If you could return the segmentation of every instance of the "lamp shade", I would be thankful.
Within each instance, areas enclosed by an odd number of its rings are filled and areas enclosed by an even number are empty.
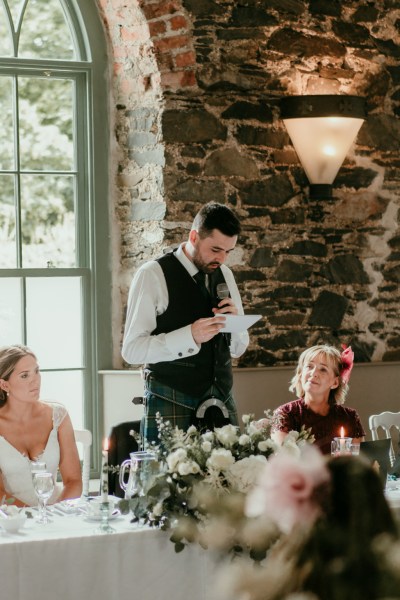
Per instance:
[[[342,164],[366,117],[365,102],[363,98],[355,96],[331,95],[313,95],[309,96],[291,96],[281,99],[281,115],[296,152],[310,182],[310,196],[323,197],[331,196],[331,186]]]

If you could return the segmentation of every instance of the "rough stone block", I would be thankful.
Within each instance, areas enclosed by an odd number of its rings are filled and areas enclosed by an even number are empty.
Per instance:
[[[343,296],[324,290],[319,295],[313,307],[308,323],[312,325],[320,326],[333,329],[338,329],[340,326],[349,304],[349,300]]]
[[[327,248],[326,244],[315,242],[308,240],[303,240],[301,241],[295,241],[292,245],[287,251],[288,254],[298,255],[303,256],[308,255],[310,256],[323,257],[327,256]]]
[[[153,146],[156,144],[157,138],[153,133],[147,132],[136,131],[129,134],[127,140],[128,146],[129,148],[147,146]]]
[[[166,205],[164,202],[144,201],[146,202],[141,201],[137,202],[133,202],[131,210],[131,219],[135,221],[159,221],[163,220],[165,215],[166,209]]]
[[[274,336],[268,337],[270,338],[260,340],[260,346],[267,349],[272,351],[276,351],[284,348],[303,347],[306,345],[307,340],[306,333],[300,330],[292,330],[285,334]]]
[[[307,281],[311,275],[313,270],[312,266],[306,263],[301,263],[286,259],[283,259],[279,265],[276,271],[276,280],[284,282],[300,282]]]
[[[248,178],[253,178],[258,177],[259,173],[258,168],[254,160],[242,154],[234,147],[214,151],[207,159],[205,165],[205,174],[213,176],[232,176]]]
[[[272,249],[264,247],[262,248],[257,248],[254,253],[250,260],[250,266],[255,268],[266,267],[273,267],[276,263],[276,259],[273,254]]]
[[[360,260],[353,254],[346,254],[344,255],[339,255],[330,260],[329,263],[321,268],[321,273],[328,278],[330,282],[337,284],[345,284],[349,283],[358,284],[365,284],[369,283],[369,278]]]
[[[155,148],[151,150],[140,151],[133,149],[130,153],[130,157],[141,167],[147,164],[150,164],[164,166],[165,164],[164,151],[163,147],[160,145]]]
[[[251,120],[256,120],[263,123],[272,123],[272,111],[270,106],[266,103],[258,102],[260,103],[253,103],[245,101],[236,101],[220,115],[224,119]]]
[[[271,36],[268,43],[268,47],[273,50],[291,55],[303,56],[304,57],[321,56],[343,57],[346,53],[345,45],[335,40],[323,36],[306,34],[287,28],[278,29]]]
[[[277,207],[281,206],[290,200],[294,194],[293,188],[289,179],[286,174],[278,174],[265,179],[256,181],[249,184],[244,183],[240,188],[240,195],[244,203],[252,205]]]
[[[227,130],[214,115],[205,110],[198,109],[186,110],[188,111],[176,110],[169,110],[165,111],[162,118],[164,139],[167,143],[180,142],[189,142],[191,143],[202,142],[215,139],[226,139]]]

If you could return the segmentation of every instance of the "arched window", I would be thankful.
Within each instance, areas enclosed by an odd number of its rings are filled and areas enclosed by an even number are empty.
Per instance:
[[[94,3],[82,0],[0,0],[0,344],[26,343],[37,354],[42,372],[42,398],[57,400],[67,405],[75,428],[90,427],[95,434],[98,426],[97,371],[109,364],[108,354],[111,350],[108,312],[110,303],[107,238],[107,128],[104,73],[106,61],[103,30]],[[97,323],[102,323],[100,341],[97,335]]]

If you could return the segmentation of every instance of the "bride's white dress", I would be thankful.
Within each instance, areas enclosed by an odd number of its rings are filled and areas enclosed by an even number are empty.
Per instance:
[[[26,455],[21,453],[2,436],[0,436],[0,469],[2,476],[5,490],[9,494],[17,498],[27,505],[36,506],[38,502],[33,487],[31,471],[31,459]],[[45,448],[41,454],[33,460],[37,461],[39,460],[46,463],[47,470],[53,474],[55,482],[60,459],[60,451],[58,439],[58,429],[67,413],[66,408],[61,404],[50,402],[45,402],[53,409],[53,427],[51,431]],[[56,487],[49,503],[56,501],[57,497],[60,493],[61,487],[56,485]]]

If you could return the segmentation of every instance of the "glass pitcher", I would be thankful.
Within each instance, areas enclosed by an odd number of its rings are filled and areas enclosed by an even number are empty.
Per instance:
[[[153,484],[158,471],[157,455],[149,451],[139,451],[130,453],[130,459],[125,460],[121,465],[119,475],[119,482],[121,487],[124,491],[125,499],[129,499],[138,496],[145,496],[148,490]],[[125,482],[125,474],[129,469],[129,474],[127,482]]]

